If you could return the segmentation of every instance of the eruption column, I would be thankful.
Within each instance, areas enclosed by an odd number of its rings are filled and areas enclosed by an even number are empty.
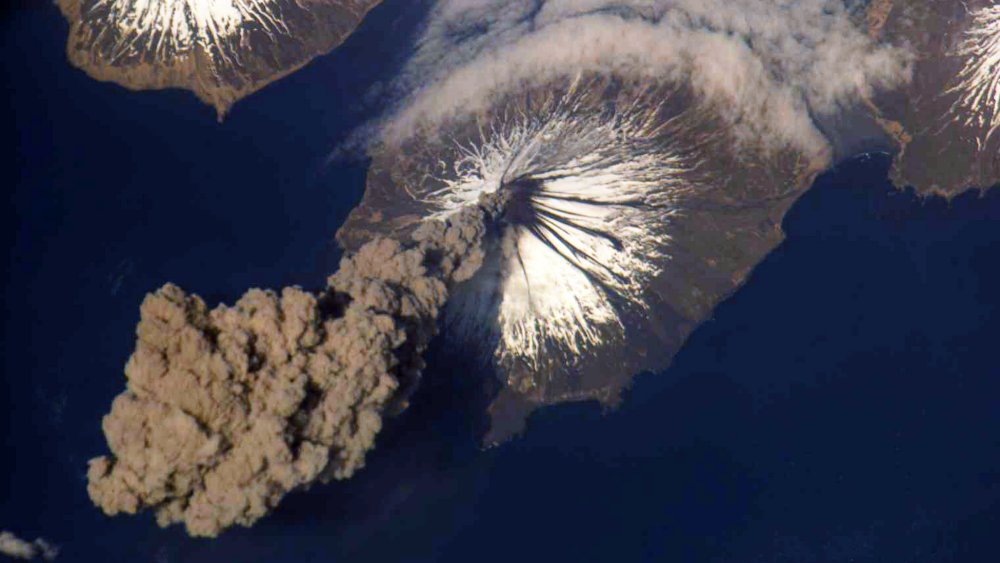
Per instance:
[[[469,206],[445,221],[427,221],[403,244],[391,239],[375,239],[344,260],[325,291],[317,295],[292,287],[280,292],[251,290],[232,307],[221,305],[210,312],[203,301],[169,284],[143,300],[135,350],[125,369],[128,386],[114,401],[102,424],[112,454],[90,460],[88,491],[93,501],[109,515],[153,509],[161,526],[183,522],[191,535],[214,536],[233,524],[249,526],[275,507],[289,491],[317,482],[348,478],[361,467],[381,427],[383,414],[403,406],[423,367],[421,355],[436,330],[436,319],[452,285],[471,276],[482,262],[481,242],[487,207]]]

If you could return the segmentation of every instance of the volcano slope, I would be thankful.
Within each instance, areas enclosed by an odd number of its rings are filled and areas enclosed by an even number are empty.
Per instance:
[[[869,6],[869,34],[882,41],[907,46],[915,56],[913,79],[908,85],[874,96],[872,107],[898,145],[892,174],[894,183],[901,187],[912,186],[919,191],[951,197],[971,187],[988,188],[1000,181],[1000,5],[992,0],[970,0],[959,2],[948,0],[875,0]]]
[[[220,120],[238,100],[295,71],[317,56],[328,52],[342,43],[380,0],[56,0],[70,26],[66,55],[70,62],[97,80],[114,82],[132,90],[180,88],[192,91],[202,101],[214,107]]]
[[[375,236],[404,237],[427,216],[448,217],[485,194],[497,194],[503,209],[486,231],[484,265],[472,279],[458,286],[446,310],[447,336],[478,353],[484,367],[496,370],[501,386],[490,408],[492,424],[485,441],[495,444],[520,431],[529,412],[544,404],[593,399],[612,406],[637,371],[664,368],[691,332],[719,302],[741,284],[753,266],[782,240],[781,218],[826,162],[825,155],[787,147],[770,149],[738,141],[733,128],[702,103],[688,86],[671,82],[582,75],[499,96],[487,111],[457,117],[442,131],[412,137],[400,145],[384,145],[373,158],[365,198],[338,233],[340,243],[352,250]]]
[[[351,250],[374,236],[404,234],[425,216],[446,216],[483,193],[498,193],[505,208],[486,239],[487,255],[479,274],[456,289],[445,320],[451,337],[478,351],[485,367],[496,371],[499,386],[490,408],[492,424],[485,441],[496,443],[521,430],[527,414],[540,405],[590,399],[613,405],[635,372],[665,367],[690,333],[782,238],[780,222],[792,203],[844,147],[889,146],[850,125],[874,118],[899,147],[894,180],[927,193],[953,194],[973,186],[986,187],[997,180],[997,7],[991,1],[947,2],[784,0],[538,1],[442,0],[437,6],[402,81],[416,92],[385,122],[375,143],[365,197],[338,234],[340,243]]]

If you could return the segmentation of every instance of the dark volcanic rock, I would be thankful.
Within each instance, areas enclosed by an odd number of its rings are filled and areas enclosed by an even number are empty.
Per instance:
[[[67,52],[68,59],[95,79],[114,82],[133,90],[180,88],[192,91],[204,102],[214,107],[221,119],[235,102],[298,69],[318,55],[326,53],[344,41],[379,0],[56,0],[70,24]]]
[[[484,114],[459,117],[441,131],[419,135],[399,146],[382,146],[373,158],[364,199],[337,235],[342,245],[352,250],[376,235],[403,236],[425,216],[447,212],[481,191],[500,193],[507,201],[506,211],[494,225],[483,268],[453,294],[448,319],[449,337],[480,354],[485,368],[496,369],[500,386],[490,408],[491,428],[484,441],[495,444],[520,431],[529,413],[541,405],[593,399],[612,406],[637,372],[665,368],[696,326],[707,319],[716,305],[740,286],[754,266],[782,240],[781,218],[827,161],[786,147],[771,152],[736,140],[729,127],[682,85],[637,83],[596,77],[583,85],[558,83],[502,97]]]
[[[898,150],[892,173],[894,182],[900,186],[913,186],[920,192],[951,196],[973,187],[988,188],[1000,180],[1000,133],[997,129],[1000,60],[1000,7],[992,0],[875,0],[869,6],[869,34],[895,44],[910,46],[916,57],[912,84],[876,97],[871,104],[886,130],[896,139]],[[988,25],[992,16],[993,28]]]

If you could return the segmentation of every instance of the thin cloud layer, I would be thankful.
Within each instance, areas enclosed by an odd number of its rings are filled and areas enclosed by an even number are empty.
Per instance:
[[[436,5],[425,26],[415,54],[400,81],[400,90],[415,91],[386,122],[382,141],[396,142],[423,128],[436,126],[460,113],[482,112],[496,95],[579,73],[601,72],[688,82],[703,100],[741,131],[741,140],[756,145],[790,146],[815,154],[828,150],[826,141],[813,124],[812,114],[830,114],[879,90],[903,84],[910,79],[910,56],[904,49],[877,45],[855,24],[850,4],[840,0],[530,0],[442,0]]]

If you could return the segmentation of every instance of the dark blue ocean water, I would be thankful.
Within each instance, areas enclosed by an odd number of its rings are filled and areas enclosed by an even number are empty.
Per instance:
[[[364,163],[326,165],[329,151],[377,108],[366,95],[395,72],[419,5],[398,0],[385,3],[341,49],[241,103],[221,126],[209,109],[184,92],[133,93],[91,80],[63,60],[65,25],[55,9],[41,2],[4,13],[0,40],[8,140],[3,167],[8,262],[4,278],[3,384],[0,388],[0,528],[62,544],[64,562],[554,561],[991,563],[1000,555],[1000,192],[924,201],[888,185],[886,156],[857,158],[822,176],[785,219],[788,239],[755,270],[745,287],[718,308],[713,319],[696,331],[669,371],[640,375],[619,411],[604,413],[589,403],[550,408],[532,417],[526,437],[485,453],[477,447],[479,377],[442,340],[432,349],[425,382],[409,411],[390,423],[366,469],[353,480],[294,494],[256,528],[231,531],[216,541],[189,540],[179,528],[159,530],[150,517],[108,519],[92,507],[85,490],[85,460],[106,451],[99,420],[124,383],[123,373],[142,296],[170,279],[214,302],[235,300],[247,287],[319,286],[340,257],[331,236],[363,192]]]

